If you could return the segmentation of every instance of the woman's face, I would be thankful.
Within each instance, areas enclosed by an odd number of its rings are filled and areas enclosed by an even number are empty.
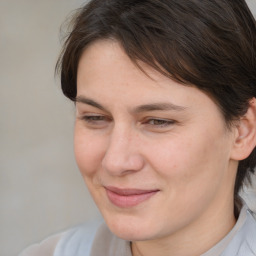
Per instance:
[[[228,130],[217,106],[208,96],[196,88],[181,85],[167,78],[141,63],[148,76],[136,67],[126,55],[118,43],[109,40],[94,42],[83,54],[79,63],[77,82],[76,122],[75,127],[75,153],[78,166],[90,192],[110,229],[119,237],[129,240],[146,240],[167,237],[179,232],[199,227],[204,228],[209,222],[213,223],[222,214],[233,208],[233,201],[232,197],[237,163],[230,159],[234,137],[233,132]]]

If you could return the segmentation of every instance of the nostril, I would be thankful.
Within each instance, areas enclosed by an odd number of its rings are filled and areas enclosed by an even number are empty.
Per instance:
[[[139,171],[143,168],[144,164],[144,161],[142,156],[137,153],[127,152],[125,153],[127,154],[120,154],[120,151],[118,155],[111,155],[110,156],[109,151],[105,156],[102,161],[102,168],[110,174],[113,175],[125,175],[130,173]]]

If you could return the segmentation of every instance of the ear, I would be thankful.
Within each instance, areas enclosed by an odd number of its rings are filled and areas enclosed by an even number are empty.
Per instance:
[[[249,103],[249,107],[245,115],[241,117],[241,118],[238,122],[235,128],[235,139],[234,144],[231,155],[231,159],[239,161],[247,158],[251,153],[255,147],[256,145],[256,99],[252,98]]]

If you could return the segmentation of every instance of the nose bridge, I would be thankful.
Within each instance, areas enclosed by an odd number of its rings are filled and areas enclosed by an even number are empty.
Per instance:
[[[135,130],[124,125],[120,125],[114,127],[109,137],[108,145],[102,162],[102,165],[104,169],[113,175],[122,175],[125,173],[130,172],[137,171],[141,169],[143,165],[143,160],[137,147],[138,143],[138,137]]]

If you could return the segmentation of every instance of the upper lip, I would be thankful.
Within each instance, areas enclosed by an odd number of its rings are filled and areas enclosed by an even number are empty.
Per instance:
[[[160,191],[157,189],[143,189],[127,188],[120,188],[109,186],[108,187],[104,187],[108,190],[114,193],[125,196],[135,195],[139,195],[149,193]]]

